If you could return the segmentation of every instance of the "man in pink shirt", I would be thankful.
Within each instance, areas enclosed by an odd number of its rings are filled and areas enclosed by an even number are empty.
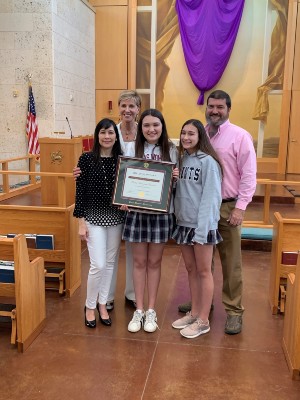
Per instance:
[[[242,305],[242,291],[243,287],[242,276],[241,243],[241,226],[247,205],[251,202],[256,186],[256,156],[251,135],[243,129],[229,122],[229,115],[231,108],[231,98],[225,91],[217,90],[210,94],[207,100],[206,116],[207,122],[206,130],[212,144],[219,156],[223,166],[224,175],[222,185],[222,203],[220,211],[220,218],[218,229],[224,241],[217,245],[222,265],[223,275],[223,286],[222,299],[227,315],[225,327],[225,334],[239,334],[242,329],[242,317],[244,309]],[[188,311],[188,304],[179,305],[179,311]]]

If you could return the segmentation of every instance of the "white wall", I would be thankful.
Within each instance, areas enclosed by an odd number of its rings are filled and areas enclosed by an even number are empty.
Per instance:
[[[53,79],[52,68],[52,46],[51,23],[51,2],[46,0],[35,2],[20,0],[9,1],[5,0],[0,2],[0,159],[21,156],[27,154],[27,141],[25,132],[28,98],[28,84],[25,76],[31,72],[37,113],[41,133],[45,134],[47,130],[53,128],[53,108],[52,83]],[[13,97],[13,91],[17,91],[17,96]]]
[[[53,29],[54,87],[55,109],[55,130],[60,131],[65,131],[67,136],[71,134],[66,119],[68,117],[71,127],[74,136],[90,134],[93,134],[95,126],[95,14],[89,9],[85,3],[77,0],[56,0],[53,9]]]
[[[64,130],[69,133],[65,119],[67,115],[71,123],[74,135],[85,134],[92,134],[95,126],[95,67],[94,38],[95,14],[91,7],[83,0],[1,0],[0,5],[0,159],[27,155],[27,142],[25,131],[28,101],[28,85],[26,76],[32,73],[32,84],[35,101],[40,137],[50,136],[53,131]],[[70,99],[70,93],[75,98],[71,103]],[[13,96],[13,91],[17,91],[17,97]]]

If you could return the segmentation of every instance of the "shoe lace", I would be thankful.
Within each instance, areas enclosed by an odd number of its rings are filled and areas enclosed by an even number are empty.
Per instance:
[[[142,313],[135,311],[133,317],[132,321],[136,323],[140,323],[142,321],[143,317],[144,317]]]
[[[232,329],[236,328],[236,325],[241,323],[241,317],[238,315],[230,315],[229,319],[228,317],[227,320],[227,324],[230,329]]]
[[[152,312],[148,312],[147,311],[146,316],[147,321],[153,323],[151,322],[155,322],[155,314]]]
[[[198,318],[197,319],[194,323],[197,325],[198,325],[198,327],[204,326],[208,326],[208,323],[205,323],[202,319]]]
[[[160,329],[155,319],[156,318],[156,314],[152,312],[147,312],[146,315],[146,323],[150,323],[156,325],[156,326],[160,331]]]
[[[191,311],[188,311],[185,316],[187,318],[193,318],[193,315],[192,317]]]

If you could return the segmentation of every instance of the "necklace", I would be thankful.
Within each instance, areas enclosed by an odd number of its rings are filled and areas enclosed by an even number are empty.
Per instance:
[[[136,132],[137,134],[136,129],[137,131],[136,123],[134,126],[132,129],[133,130],[128,130],[123,128],[122,123],[121,125],[121,129],[122,135],[125,135],[125,140],[127,141],[134,141],[136,138]],[[132,134],[132,139],[130,140],[129,139]]]
[[[130,135],[131,135],[131,132],[130,131],[126,131],[125,134],[126,140],[128,140]]]
[[[151,159],[154,159],[155,161],[155,157],[154,153],[157,147],[159,147],[159,145],[160,144],[156,143],[153,148],[151,152]]]

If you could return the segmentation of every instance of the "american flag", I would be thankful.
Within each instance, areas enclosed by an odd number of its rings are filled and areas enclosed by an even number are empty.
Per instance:
[[[31,154],[40,154],[40,148],[38,138],[38,127],[36,119],[35,103],[31,85],[29,85],[29,93],[28,112],[27,117],[26,130],[28,141],[28,153]]]

